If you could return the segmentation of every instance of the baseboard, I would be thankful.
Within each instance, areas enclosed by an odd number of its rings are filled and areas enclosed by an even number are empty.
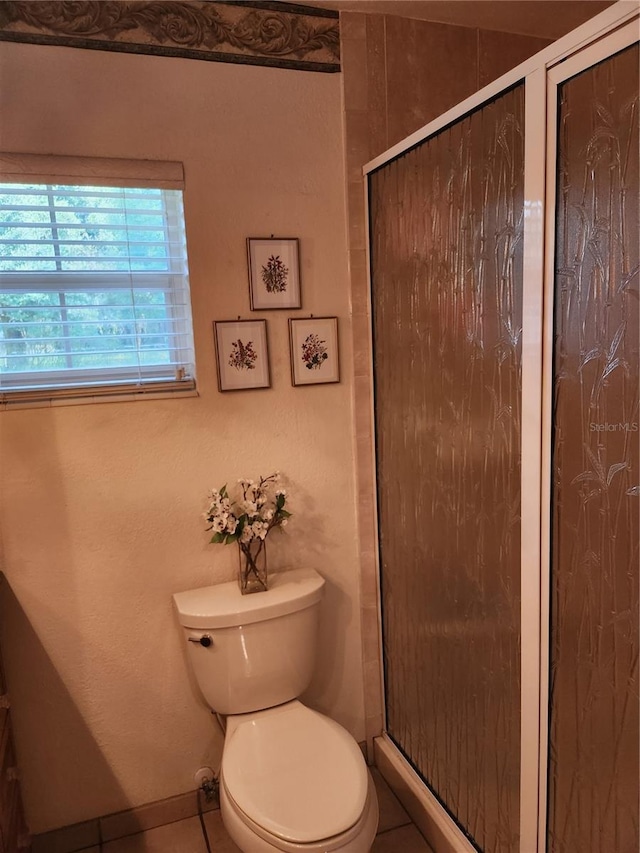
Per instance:
[[[72,853],[150,829],[187,818],[219,808],[218,799],[208,803],[202,793],[196,790],[162,800],[50,831],[32,837],[32,853]]]

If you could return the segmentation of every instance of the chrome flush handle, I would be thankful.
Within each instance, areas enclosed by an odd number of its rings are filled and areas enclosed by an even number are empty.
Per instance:
[[[194,637],[189,637],[188,640],[189,642],[198,643],[205,647],[210,647],[213,643],[212,637],[208,633],[198,638]]]

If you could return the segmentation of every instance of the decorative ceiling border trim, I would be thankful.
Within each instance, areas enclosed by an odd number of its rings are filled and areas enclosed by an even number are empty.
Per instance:
[[[166,0],[111,0],[75,2],[64,0],[4,0],[0,5],[0,40],[185,58],[323,72],[340,72],[339,14],[333,11],[282,2],[251,2],[204,0],[183,0],[177,3]]]

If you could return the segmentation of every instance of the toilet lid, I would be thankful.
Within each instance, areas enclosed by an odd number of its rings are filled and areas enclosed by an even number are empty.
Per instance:
[[[322,840],[346,831],[358,821],[365,808],[368,781],[366,765],[359,747],[347,731],[330,719],[296,702],[255,714],[240,723],[225,744],[222,766],[225,788],[237,805],[253,821],[269,833],[290,842],[305,843]]]

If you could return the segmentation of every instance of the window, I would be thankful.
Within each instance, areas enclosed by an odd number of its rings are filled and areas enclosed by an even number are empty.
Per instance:
[[[47,183],[0,183],[0,401],[143,391],[187,390],[194,387],[194,361],[186,250],[181,190],[150,187]]]

